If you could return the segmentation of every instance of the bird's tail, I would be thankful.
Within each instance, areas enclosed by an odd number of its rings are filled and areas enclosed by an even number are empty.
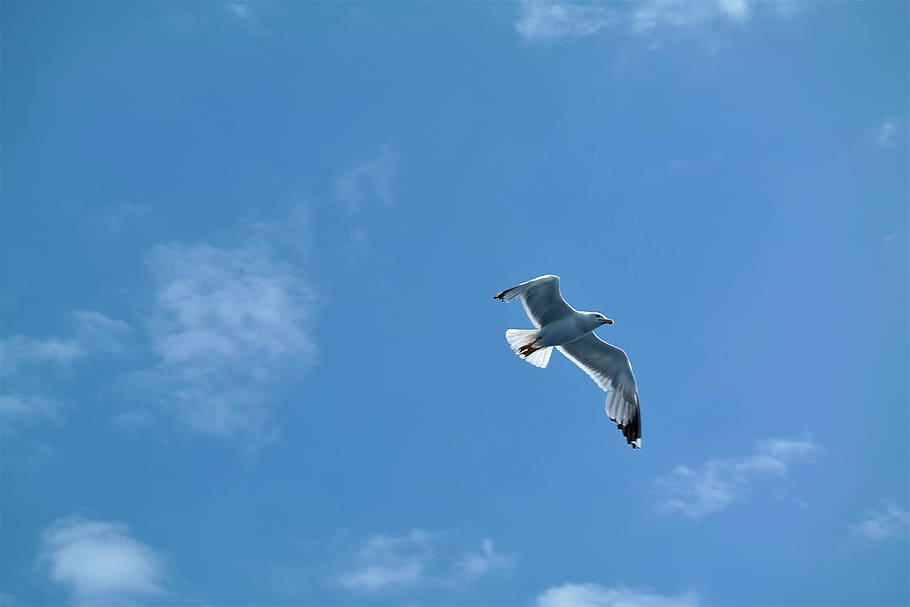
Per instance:
[[[552,347],[546,347],[536,343],[539,336],[539,331],[535,330],[530,330],[508,329],[506,332],[506,338],[512,350],[519,356],[531,364],[538,367],[543,368],[547,367],[552,351]]]

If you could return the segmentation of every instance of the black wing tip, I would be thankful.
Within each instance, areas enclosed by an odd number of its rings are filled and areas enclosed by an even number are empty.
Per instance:
[[[611,421],[617,424],[617,429],[622,432],[629,446],[634,450],[641,450],[640,418],[636,417],[630,424],[624,424],[620,422],[617,422],[616,418],[610,417],[610,421]]]
[[[500,292],[492,298],[497,299],[501,301],[508,302],[512,301],[515,297],[509,295],[518,287],[511,287]],[[507,301],[506,297],[511,297]]]

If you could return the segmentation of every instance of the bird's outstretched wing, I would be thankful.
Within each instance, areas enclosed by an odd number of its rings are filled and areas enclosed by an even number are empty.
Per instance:
[[[612,421],[616,422],[629,444],[634,448],[641,448],[641,421],[637,387],[629,359],[624,351],[605,342],[592,332],[575,341],[557,346],[558,350],[584,371],[605,391],[609,392],[605,407],[607,414]]]
[[[527,314],[537,328],[564,317],[576,311],[562,297],[559,286],[559,277],[555,275],[544,275],[525,282],[505,290],[493,297],[508,303],[519,296]]]

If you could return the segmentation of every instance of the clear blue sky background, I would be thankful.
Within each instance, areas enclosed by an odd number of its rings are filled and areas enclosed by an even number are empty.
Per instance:
[[[908,591],[908,408],[908,3],[900,2],[757,3],[728,0],[695,4],[435,3],[13,3],[2,4],[2,603],[12,605],[128,603],[239,605],[907,605]],[[631,451],[603,412],[604,393],[571,363],[557,354],[544,371],[511,354],[502,332],[531,326],[520,307],[491,300],[500,290],[544,273],[559,274],[569,303],[616,319],[597,333],[628,352],[639,383],[644,449]]]

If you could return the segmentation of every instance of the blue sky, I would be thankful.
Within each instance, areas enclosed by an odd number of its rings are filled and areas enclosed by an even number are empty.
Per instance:
[[[140,604],[661,606],[666,605],[907,605],[910,489],[908,302],[908,3],[648,2],[637,3],[2,3],[2,604]],[[603,412],[604,393],[569,361],[556,355],[544,371],[517,360],[504,340],[504,329],[531,327],[520,306],[491,300],[503,289],[544,273],[559,273],[568,302],[617,320],[597,333],[629,352],[642,403],[643,450],[631,451]]]

